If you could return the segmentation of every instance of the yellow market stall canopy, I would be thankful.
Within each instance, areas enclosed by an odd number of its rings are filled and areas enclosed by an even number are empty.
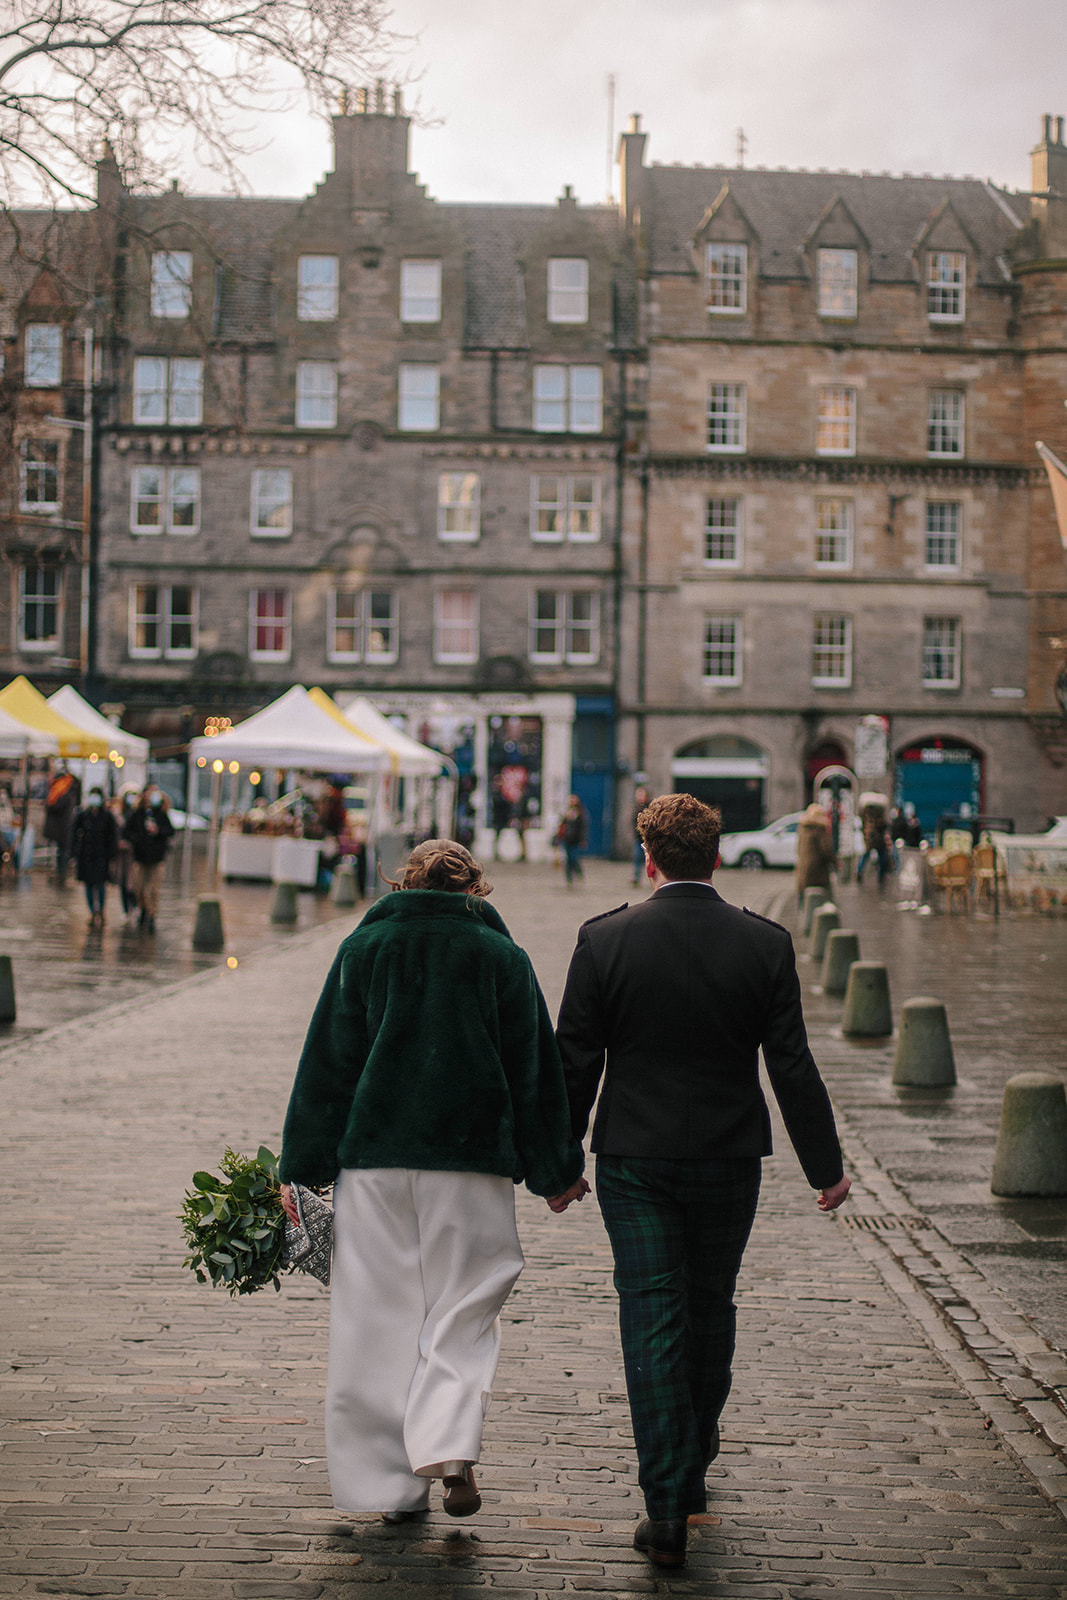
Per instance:
[[[0,708],[11,718],[36,732],[53,736],[57,742],[59,755],[66,758],[108,757],[109,741],[77,726],[52,708],[45,699],[24,676],[19,675],[0,691]]]

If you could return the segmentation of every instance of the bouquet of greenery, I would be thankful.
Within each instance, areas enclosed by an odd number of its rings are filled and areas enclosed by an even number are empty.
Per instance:
[[[252,1293],[272,1283],[276,1291],[280,1289],[286,1218],[281,1203],[277,1159],[267,1147],[261,1147],[253,1160],[227,1149],[220,1164],[222,1177],[201,1171],[193,1173],[193,1188],[185,1194],[180,1218],[191,1253],[183,1264],[195,1271],[198,1282],[226,1286],[232,1296]]]

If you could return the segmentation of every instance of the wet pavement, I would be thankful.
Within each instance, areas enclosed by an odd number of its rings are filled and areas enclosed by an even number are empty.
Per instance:
[[[15,1025],[0,1025],[0,1051],[43,1029],[120,1001],[133,999],[160,985],[215,968],[297,933],[351,914],[334,908],[326,894],[302,891],[298,895],[298,923],[280,926],[270,921],[272,886],[262,882],[216,879],[208,873],[202,840],[186,855],[180,842],[167,860],[156,932],[150,936],[139,928],[136,912],[130,919],[122,914],[119,889],[108,886],[105,926],[92,928],[83,888],[70,877],[65,887],[54,886],[43,864],[14,881],[6,876],[0,883],[0,955],[12,956],[18,1016]],[[191,944],[198,896],[217,895],[221,901],[226,948],[220,953],[194,951]]]
[[[835,1037],[836,1009],[811,993],[812,1037],[840,1105],[847,1159],[857,1181],[844,1216],[821,1217],[780,1127],[739,1289],[739,1344],[720,1457],[708,1472],[709,1511],[691,1525],[689,1566],[676,1574],[653,1570],[630,1546],[641,1506],[624,1394],[608,1244],[592,1200],[560,1217],[521,1191],[517,1211],[528,1266],[505,1310],[503,1355],[480,1468],[484,1511],[458,1527],[435,1504],[426,1523],[394,1528],[332,1509],[321,1456],[328,1295],[308,1279],[287,1279],[281,1292],[233,1301],[193,1281],[175,1217],[194,1168],[214,1165],[225,1146],[276,1145],[300,1040],[337,942],[357,918],[269,937],[259,951],[169,983],[165,963],[150,986],[0,1049],[0,1196],[9,1224],[0,1234],[6,1356],[0,1367],[1,1594],[151,1600],[343,1600],[387,1592],[393,1600],[556,1600],[561,1595],[679,1594],[729,1600],[1061,1599],[1067,1588],[1067,1463],[1054,1438],[1067,1362],[940,1231],[933,1184],[920,1212],[916,1170],[935,1171],[941,1123],[904,1108],[883,1087],[880,1047],[858,1049]],[[586,885],[570,893],[547,868],[499,867],[496,900],[557,1002],[578,921],[631,896],[624,868],[591,862]],[[965,964],[981,930],[901,923],[871,899],[848,908],[871,956],[879,939],[909,954],[894,978],[895,1006],[913,969],[933,986],[939,948]],[[998,1068],[982,1056],[980,1026],[956,1026],[962,1085],[947,1111],[986,1129]],[[791,914],[787,875],[722,876],[725,895],[781,917]],[[1044,1046],[1037,1001],[1026,1018],[1034,1051]],[[979,1184],[981,1161],[959,1156],[965,1183]],[[185,960],[182,915],[175,905],[176,959]]]
[[[1024,913],[1000,916],[970,913],[923,915],[899,908],[891,879],[886,888],[845,886],[836,895],[843,925],[859,932],[862,959],[883,962],[888,968],[894,1024],[906,999],[929,994],[945,1002],[959,1082],[948,1089],[900,1088],[890,1082],[896,1038],[872,1044],[846,1040],[840,1034],[841,1001],[823,995],[804,937],[796,937],[806,1015],[820,1064],[847,1136],[862,1145],[904,1195],[911,1210],[922,1215],[985,1277],[1002,1289],[1056,1348],[1067,1353],[1067,1200],[1006,1200],[991,1195],[990,1184],[1004,1085],[1017,1072],[1036,1070],[1067,1078],[1067,918]],[[787,920],[798,921],[790,904]]]

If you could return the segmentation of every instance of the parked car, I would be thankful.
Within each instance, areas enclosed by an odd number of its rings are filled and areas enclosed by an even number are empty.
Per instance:
[[[804,813],[796,812],[783,817],[759,830],[724,834],[720,842],[721,862],[724,867],[740,867],[747,870],[757,870],[769,866],[794,868],[797,856],[797,830]]]
[[[768,867],[795,868],[797,858],[798,826],[804,815],[803,811],[789,814],[758,830],[723,834],[720,844],[721,862],[724,867],[739,867],[746,870],[758,870]],[[863,853],[862,829],[858,819],[852,819],[852,855],[857,856]]]

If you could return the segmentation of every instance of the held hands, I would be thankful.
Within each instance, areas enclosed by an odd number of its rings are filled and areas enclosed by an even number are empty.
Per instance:
[[[552,1211],[558,1214],[564,1212],[573,1201],[580,1201],[590,1192],[590,1186],[585,1178],[581,1177],[569,1188],[559,1195],[547,1198],[547,1204]]]
[[[837,1209],[846,1198],[851,1187],[851,1180],[844,1175],[838,1183],[828,1188],[823,1189],[817,1200],[817,1207],[824,1212],[829,1212]]]

